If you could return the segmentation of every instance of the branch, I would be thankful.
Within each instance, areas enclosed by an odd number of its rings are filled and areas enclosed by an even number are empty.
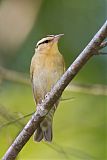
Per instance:
[[[99,49],[102,49],[107,46],[107,41],[103,42],[102,42],[99,47]]]
[[[107,55],[107,53],[105,52],[99,52],[96,54],[103,55]]]
[[[98,50],[95,52],[95,55],[107,55],[107,53],[99,51],[105,47],[107,46],[107,41],[103,42],[102,42],[99,47],[99,50]]]
[[[14,119],[12,120],[8,120],[10,121],[5,123],[1,125],[0,126],[0,131],[2,128],[15,123],[15,124],[21,120],[30,116],[34,114],[36,112],[31,112],[33,113],[27,114],[19,118]],[[20,124],[19,122],[18,124]],[[21,127],[23,127],[22,125]]]
[[[0,78],[2,79],[11,81],[20,83],[28,85],[30,84],[30,80],[26,77],[29,77],[25,74],[11,70],[5,68],[1,66],[0,67]]]
[[[80,84],[76,83],[75,85],[74,83],[72,84],[67,86],[66,90],[74,92],[85,93],[85,94],[100,95],[107,96],[107,85],[95,84]]]
[[[43,102],[37,106],[37,110],[35,114],[32,117],[24,128],[18,136],[14,141],[5,154],[2,160],[14,160],[23,147],[27,142],[33,134],[34,132],[37,128],[40,123],[52,107],[55,103],[60,97],[62,93],[67,86],[70,82],[77,74],[79,71],[94,54],[96,50],[98,50],[100,45],[107,36],[107,20],[104,25],[102,27],[90,42],[86,47],[76,59],[64,74],[61,78],[56,84],[50,92],[45,98]]]
[[[7,121],[8,126],[11,122],[16,122],[16,124],[17,126],[22,128],[23,126],[24,128],[24,123],[20,122],[21,121],[16,121],[16,117],[10,113],[7,109],[7,108],[2,105],[0,105],[0,116],[1,116],[5,119],[9,121],[8,123]],[[6,126],[6,123],[2,125],[2,127],[0,125],[0,130],[3,126]],[[21,118],[20,117],[20,119],[21,119]],[[10,122],[10,123],[9,124],[9,122]]]

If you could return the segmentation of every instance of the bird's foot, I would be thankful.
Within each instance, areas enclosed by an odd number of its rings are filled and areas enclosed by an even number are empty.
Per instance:
[[[47,94],[45,96],[46,99],[49,98],[50,92],[47,92]]]

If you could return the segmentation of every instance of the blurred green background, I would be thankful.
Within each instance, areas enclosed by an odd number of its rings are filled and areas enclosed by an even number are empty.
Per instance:
[[[64,33],[64,37],[60,41],[59,48],[65,59],[67,68],[84,48],[106,20],[107,12],[107,0],[67,0],[69,1],[61,0],[9,0],[1,0],[0,3],[0,66],[18,72],[29,75],[29,68],[32,55],[33,57],[36,42],[48,34],[55,34]],[[104,93],[98,94],[96,89],[94,93],[86,93],[76,90],[67,90],[63,93],[62,98],[69,98],[74,97],[72,100],[61,101],[54,117],[54,136],[52,144],[48,144],[44,142],[38,143],[34,143],[32,137],[30,140],[21,151],[17,159],[26,160],[43,159],[61,160],[59,159],[82,160],[106,160],[107,158],[106,151],[107,153],[106,119],[107,93],[103,86]],[[32,90],[30,85],[12,82],[11,80],[4,80],[5,78],[0,73],[0,158],[1,158],[13,140],[21,130],[30,117],[25,118],[11,125],[1,126],[6,123],[9,122],[15,118],[21,117],[35,111],[35,106],[32,94]],[[89,84],[94,85],[98,84],[103,85],[107,85],[107,56],[95,56],[86,64],[73,81],[73,83],[80,84]],[[107,48],[103,49],[106,53]]]

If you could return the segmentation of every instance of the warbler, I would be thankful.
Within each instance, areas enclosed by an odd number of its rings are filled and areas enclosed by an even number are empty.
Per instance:
[[[59,79],[64,72],[65,68],[65,64],[63,56],[60,53],[58,49],[58,41],[63,34],[58,34],[60,35],[49,35],[39,41],[38,42],[35,49],[35,53],[31,61],[30,72],[31,79],[33,91],[34,98],[36,103],[36,105],[40,104],[45,97],[45,96],[52,88]],[[52,108],[41,123],[40,124],[36,130],[34,134],[34,141],[40,142],[43,138],[46,141],[51,142],[52,140],[53,135],[52,132],[52,125],[54,113],[56,109],[59,102],[58,100],[57,102]]]

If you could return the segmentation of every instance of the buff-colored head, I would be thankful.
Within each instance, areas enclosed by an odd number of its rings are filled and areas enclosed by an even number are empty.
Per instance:
[[[44,38],[43,38],[39,41],[38,42],[36,46],[36,52],[43,53],[49,53],[47,52],[54,50],[52,51],[57,50],[58,50],[58,45],[57,44],[59,39],[61,39],[59,38],[65,34],[60,34],[58,35],[48,35]]]

